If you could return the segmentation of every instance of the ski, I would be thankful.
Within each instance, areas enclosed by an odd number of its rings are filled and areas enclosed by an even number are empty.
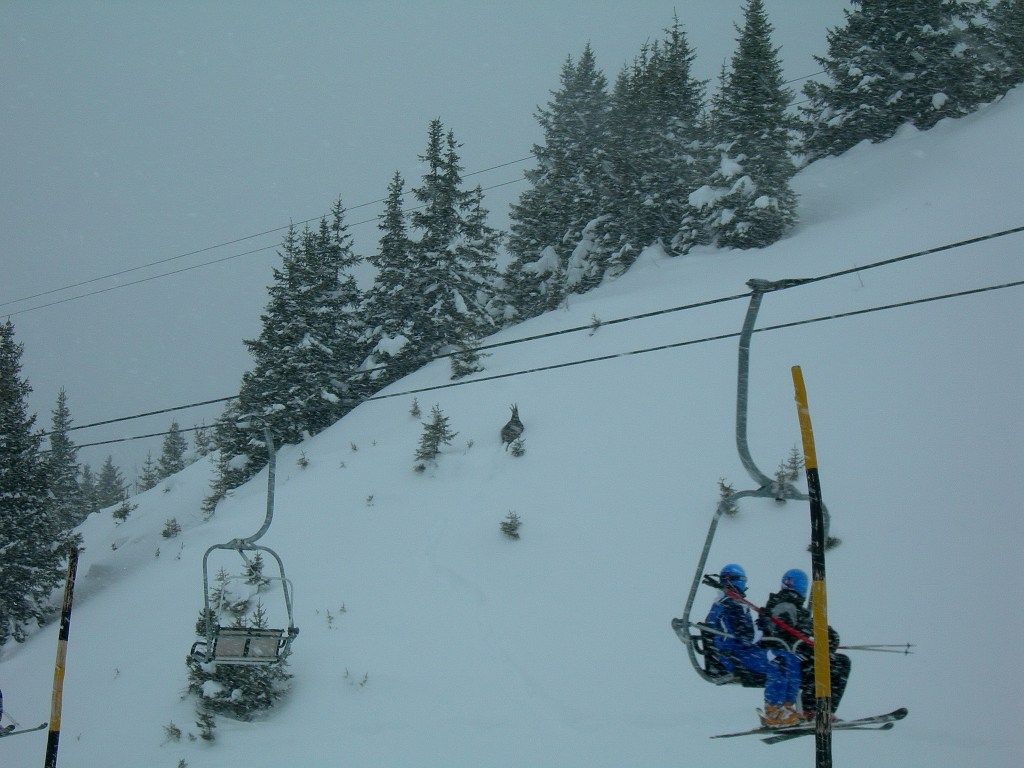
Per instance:
[[[34,727],[15,730],[12,726],[5,729],[0,729],[0,738],[26,733],[38,731],[47,727],[47,722]]]
[[[890,712],[878,715],[848,720],[840,720],[833,723],[832,730],[870,729],[873,726],[891,724],[906,717],[908,713],[907,708],[900,708]],[[756,735],[771,737],[782,735],[788,738],[812,734],[816,731],[813,721],[805,725],[798,725],[779,728],[761,727],[743,731],[714,735],[709,738],[730,738],[739,736]]]
[[[779,743],[797,738],[814,734],[814,729],[806,730],[800,729],[793,733],[783,732],[763,738],[762,741],[767,744],[774,744]],[[884,731],[891,730],[894,726],[896,722],[892,721],[874,725],[857,725],[844,728],[840,728],[840,730],[861,731]]]

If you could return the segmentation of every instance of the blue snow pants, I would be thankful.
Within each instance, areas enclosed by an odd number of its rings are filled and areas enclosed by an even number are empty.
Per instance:
[[[797,655],[786,651],[768,651],[756,646],[735,650],[731,655],[733,660],[752,672],[765,675],[766,681],[764,699],[766,704],[777,705],[796,702],[801,680],[801,660]]]

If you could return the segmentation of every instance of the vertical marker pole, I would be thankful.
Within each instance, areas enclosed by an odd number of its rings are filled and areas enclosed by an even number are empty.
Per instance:
[[[810,507],[812,540],[812,587],[811,592],[814,645],[815,698],[816,708],[815,732],[816,750],[816,768],[832,768],[831,744],[831,693],[829,639],[827,613],[827,599],[825,565],[825,532],[822,508],[822,500],[812,428],[805,386],[800,366],[793,366],[792,375],[803,446]]]
[[[67,648],[73,600],[74,585],[79,555],[79,550],[75,545],[69,549],[67,577],[62,608],[58,646],[55,667],[50,722],[44,768],[56,768],[61,719],[62,698]]]

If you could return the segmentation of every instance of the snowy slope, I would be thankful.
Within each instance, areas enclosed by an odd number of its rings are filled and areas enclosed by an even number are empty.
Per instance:
[[[422,475],[411,471],[421,424],[409,415],[411,395],[366,403],[322,435],[280,451],[276,518],[263,542],[281,553],[295,586],[298,637],[292,659],[293,693],[261,723],[218,719],[217,742],[166,742],[163,725],[195,731],[183,664],[201,601],[201,558],[208,545],[255,532],[264,517],[265,474],[237,491],[204,523],[198,510],[211,468],[206,459],[140,497],[129,521],[116,527],[107,511],[87,521],[66,679],[60,765],[71,766],[313,766],[640,766],[793,764],[814,759],[809,738],[768,748],[755,740],[710,741],[710,734],[752,725],[759,691],[714,688],[696,677],[668,623],[680,613],[716,499],[719,476],[749,488],[733,444],[736,341],[731,339],[419,394],[424,411],[437,402],[460,434],[437,465]],[[753,457],[769,474],[799,440],[789,367],[800,363],[807,378],[824,494],[843,545],[828,555],[830,617],[847,642],[914,642],[915,656],[859,653],[841,713],[852,717],[906,704],[912,714],[890,734],[836,734],[836,766],[1020,765],[1022,754],[1019,651],[1024,622],[1015,603],[1021,571],[1021,293],[1020,287],[756,335],[752,344],[750,435]],[[804,218],[793,235],[763,252],[702,252],[674,261],[649,250],[627,276],[497,337],[508,339],[745,291],[746,279],[813,276],[1023,224],[1024,92],[1018,92],[976,115],[815,164],[796,177]],[[1024,236],[1015,235],[767,296],[759,326],[763,326],[1023,279]],[[489,376],[739,330],[746,302],[735,301],[496,350],[485,362]],[[749,571],[752,599],[763,599],[786,567],[809,567],[807,505],[745,502],[740,516],[723,521],[711,555],[712,567],[739,560]],[[26,725],[46,718],[56,631],[54,624],[3,654],[0,677],[9,711]],[[46,732],[0,740],[0,765],[25,766],[41,762]],[[501,449],[497,433],[515,401],[525,423],[526,455],[517,460]],[[447,383],[448,365],[438,361],[393,386],[395,392]],[[510,509],[524,520],[520,542],[506,540],[497,526]],[[171,515],[186,528],[180,538],[164,541],[159,533]]]

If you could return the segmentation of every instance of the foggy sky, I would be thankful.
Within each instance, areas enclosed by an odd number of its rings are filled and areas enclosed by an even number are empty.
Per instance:
[[[741,0],[668,0],[664,2],[435,2],[388,3],[163,2],[6,2],[0,5],[0,316],[9,315],[15,324],[39,426],[48,427],[58,388],[64,385],[77,424],[233,394],[250,361],[241,340],[257,336],[271,267],[279,261],[273,248],[158,280],[36,310],[41,304],[280,243],[279,232],[26,301],[18,299],[322,215],[339,195],[348,208],[382,197],[394,169],[418,184],[427,122],[438,116],[457,133],[466,173],[527,156],[541,134],[532,114],[556,86],[562,61],[590,41],[609,82],[647,39],[656,39],[677,10],[697,55],[695,74],[713,80],[733,48]],[[790,78],[818,71],[811,55],[825,49],[825,29],[842,21],[842,0],[768,0],[767,6]],[[72,433],[77,444],[165,430],[173,417],[184,427],[214,419],[220,408],[205,408]],[[158,439],[83,449],[79,459],[97,467],[108,452],[132,480],[147,451],[160,452]],[[507,206],[526,186],[519,182],[485,194],[495,227],[507,226]],[[520,178],[525,163],[471,177],[484,187]],[[371,223],[353,227],[358,251],[365,256],[375,248],[376,227]],[[350,212],[350,224],[375,217],[379,207],[368,206]]]

